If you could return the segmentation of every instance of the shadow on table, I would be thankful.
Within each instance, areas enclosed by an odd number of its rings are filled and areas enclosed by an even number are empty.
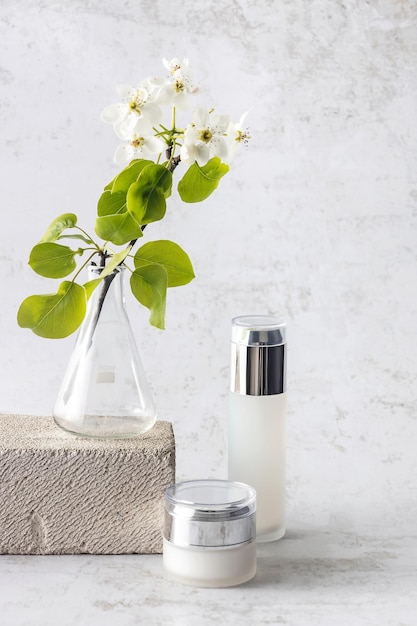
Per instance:
[[[380,559],[369,551],[366,540],[348,532],[329,532],[312,528],[305,530],[288,532],[284,538],[278,541],[258,545],[257,576],[246,585],[252,587],[261,587],[278,585],[282,586],[302,588],[314,587],[318,584],[331,586],[349,583],[354,583],[357,578],[363,579],[365,572],[371,573],[382,569]]]

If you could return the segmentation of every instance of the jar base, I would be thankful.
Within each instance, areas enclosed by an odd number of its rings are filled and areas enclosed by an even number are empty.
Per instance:
[[[176,582],[190,586],[205,588],[226,588],[241,585],[253,579],[256,574],[256,569],[247,576],[243,576],[233,579],[228,579],[227,581],[214,579],[212,580],[201,580],[192,578],[186,578],[172,573],[165,568],[164,569],[164,574],[166,579],[171,581]]]
[[[219,588],[236,586],[248,582],[256,575],[256,540],[235,546],[228,546],[213,548],[189,546],[187,547],[174,545],[164,537],[163,542],[163,566],[166,577],[173,581],[192,586],[212,588]]]

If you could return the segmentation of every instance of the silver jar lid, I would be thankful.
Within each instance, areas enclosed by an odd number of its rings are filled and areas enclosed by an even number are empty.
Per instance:
[[[228,547],[250,542],[256,538],[256,494],[253,488],[243,483],[224,480],[209,480],[188,481],[174,484],[165,491],[165,512],[164,535],[165,539],[176,545],[186,547]]]

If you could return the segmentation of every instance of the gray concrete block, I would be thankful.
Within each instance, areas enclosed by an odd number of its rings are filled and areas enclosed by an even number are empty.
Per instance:
[[[166,488],[175,481],[175,444],[172,426],[169,422],[158,421],[151,430],[137,438],[117,440],[98,440],[78,438],[65,433],[54,425],[52,418],[15,415],[0,415],[0,554],[97,554],[158,553],[162,550],[163,497]]]

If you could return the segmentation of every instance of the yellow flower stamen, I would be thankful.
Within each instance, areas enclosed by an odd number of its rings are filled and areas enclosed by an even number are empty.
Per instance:
[[[242,143],[246,145],[248,142],[250,138],[250,134],[249,136],[248,132],[244,132],[240,130],[236,130],[236,134],[235,141],[238,143]]]
[[[180,80],[176,80],[174,84],[175,91],[178,93],[185,91],[185,84]]]
[[[145,139],[142,137],[137,136],[139,135],[134,135],[134,136],[131,142],[131,146],[135,148],[136,149],[140,148],[144,145]]]
[[[136,93],[134,97],[131,98],[128,102],[129,110],[132,112],[137,113],[140,117],[142,114],[142,110],[141,110],[145,103],[138,93]]]
[[[199,131],[199,140],[203,141],[205,143],[209,143],[211,140],[213,136],[212,132],[207,128]]]

